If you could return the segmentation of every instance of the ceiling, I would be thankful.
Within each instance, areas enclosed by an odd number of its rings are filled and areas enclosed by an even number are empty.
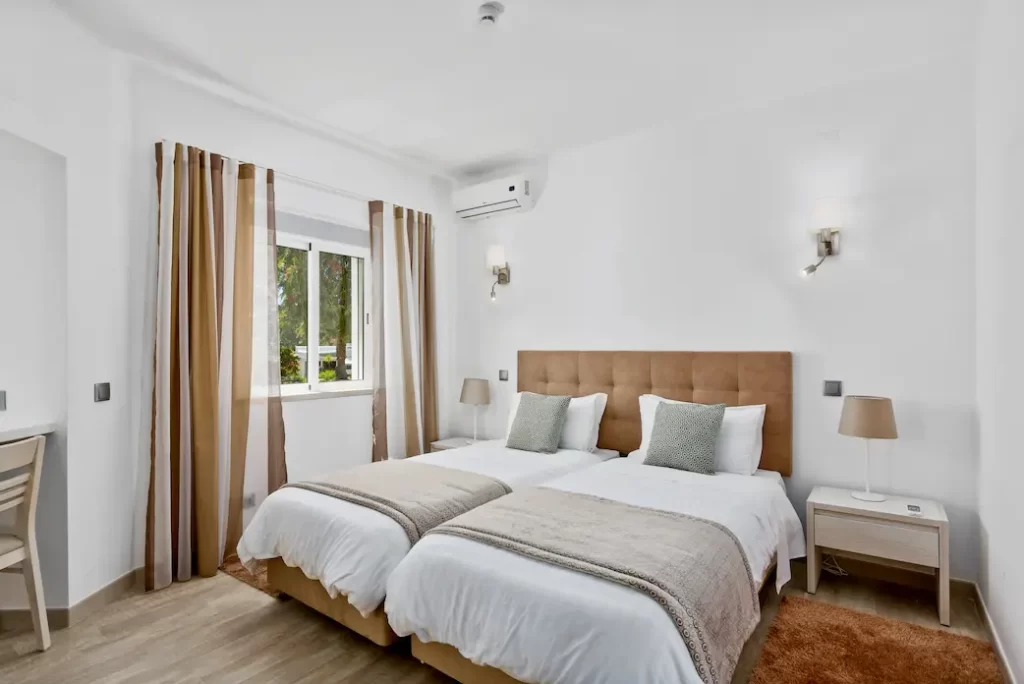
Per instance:
[[[808,91],[916,63],[961,47],[973,39],[978,3],[961,0],[617,0],[506,0],[506,12],[493,30],[476,27],[477,2],[462,0],[137,0],[56,0],[60,7],[111,46],[259,98],[281,110],[419,162],[450,176],[467,177],[541,156],[557,148],[576,145],[677,118],[698,115]]]

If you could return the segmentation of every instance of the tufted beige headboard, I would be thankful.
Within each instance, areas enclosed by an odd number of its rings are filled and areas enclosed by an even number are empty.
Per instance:
[[[636,450],[641,443],[641,426],[638,399],[643,394],[656,394],[665,398],[702,403],[724,403],[731,406],[767,404],[763,436],[763,448],[760,468],[790,475],[792,468],[792,357],[790,352],[657,352],[633,351],[520,351],[518,355],[518,390],[547,394],[581,396],[597,392],[608,393],[609,399],[600,430],[598,446],[626,453]]]

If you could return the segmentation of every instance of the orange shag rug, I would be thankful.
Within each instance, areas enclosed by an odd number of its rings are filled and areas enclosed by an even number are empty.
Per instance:
[[[785,597],[770,630],[763,650],[750,680],[751,684],[959,684],[1003,684],[1000,669],[991,645],[964,636],[863,613],[799,597]]]
[[[236,554],[232,554],[226,557],[220,569],[227,574],[242,582],[276,598],[280,593],[272,588],[268,580],[266,562],[262,560],[257,561],[258,567],[255,575],[249,572],[241,562]]]

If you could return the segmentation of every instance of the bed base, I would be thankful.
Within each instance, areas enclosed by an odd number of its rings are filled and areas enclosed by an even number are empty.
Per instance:
[[[416,659],[462,684],[526,684],[520,680],[516,679],[499,669],[489,666],[476,664],[463,656],[455,647],[439,642],[424,643],[413,634],[411,641],[411,653]],[[775,569],[775,563],[771,563],[758,586],[758,591],[763,600],[762,590],[766,587]]]
[[[267,560],[268,581],[274,588],[324,615],[377,644],[384,647],[392,645],[399,637],[391,630],[383,606],[379,607],[367,617],[363,617],[342,595],[332,599],[319,581],[307,578],[301,569],[287,566],[280,557]]]
[[[462,684],[523,684],[518,680],[494,667],[478,665],[465,658],[455,647],[439,642],[424,643],[413,634],[411,641],[411,652],[416,659]]]

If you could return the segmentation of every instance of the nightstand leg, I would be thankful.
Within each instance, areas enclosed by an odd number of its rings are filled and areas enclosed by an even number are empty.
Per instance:
[[[949,560],[949,543],[948,526],[943,525],[940,529],[940,565],[938,575],[938,602],[939,620],[942,625],[950,626],[950,593]]]
[[[809,550],[807,558],[807,592],[811,594],[815,593],[820,579],[821,567],[821,550],[815,547]]]
[[[815,594],[819,580],[821,567],[821,554],[816,546],[814,525],[815,517],[815,507],[809,500],[806,509],[806,529],[807,569],[806,588],[808,593]]]

